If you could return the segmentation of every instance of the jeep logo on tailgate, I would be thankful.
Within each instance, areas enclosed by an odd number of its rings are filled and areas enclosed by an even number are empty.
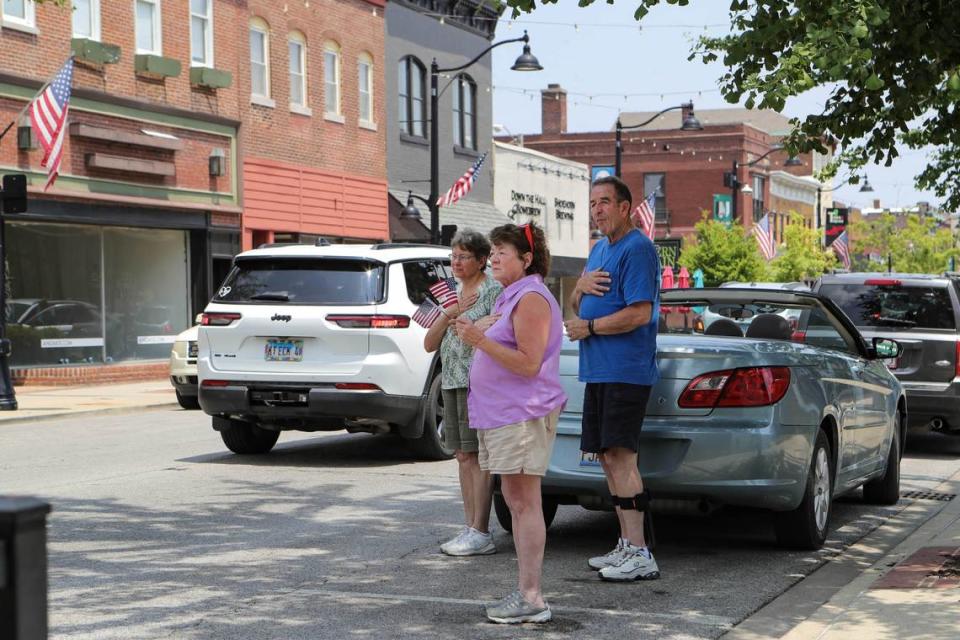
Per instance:
[[[273,321],[279,321],[288,322],[292,319],[290,315],[284,315],[276,314],[271,317],[272,322]]]

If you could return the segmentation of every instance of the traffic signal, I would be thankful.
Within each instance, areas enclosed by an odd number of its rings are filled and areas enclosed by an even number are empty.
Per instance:
[[[0,192],[0,200],[2,200],[2,207],[3,213],[22,213],[27,211],[27,186],[25,174],[9,174],[2,177],[2,192]]]

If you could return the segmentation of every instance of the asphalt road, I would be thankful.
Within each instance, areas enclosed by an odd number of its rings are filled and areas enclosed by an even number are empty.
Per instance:
[[[514,589],[516,560],[510,535],[495,527],[497,555],[470,559],[446,558],[437,547],[459,529],[461,517],[454,462],[419,462],[398,440],[357,434],[285,434],[271,455],[244,458],[228,453],[201,413],[164,410],[121,416],[104,416],[0,426],[0,493],[38,496],[52,503],[49,534],[51,638],[213,638],[558,638],[562,637],[715,638],[891,517],[911,500],[886,508],[865,506],[855,494],[835,502],[833,533],[825,549],[815,554],[785,551],[775,547],[771,521],[764,513],[724,510],[710,516],[659,516],[657,558],[664,576],[656,582],[627,584],[602,584],[586,566],[586,557],[608,551],[618,533],[613,515],[562,506],[547,538],[543,586],[556,618],[544,626],[504,627],[485,623],[480,606]],[[960,438],[913,438],[903,465],[903,490],[929,490],[960,468]]]

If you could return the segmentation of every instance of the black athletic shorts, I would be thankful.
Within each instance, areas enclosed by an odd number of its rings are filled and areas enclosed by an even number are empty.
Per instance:
[[[588,453],[598,453],[614,447],[621,447],[637,452],[639,444],[639,439],[652,386],[626,383],[586,383],[584,394],[582,421],[581,450]]]

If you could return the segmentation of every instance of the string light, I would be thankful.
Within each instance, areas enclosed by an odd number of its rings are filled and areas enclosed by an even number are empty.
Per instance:
[[[574,23],[575,30],[579,31],[579,27],[598,29],[636,29],[641,31],[645,28],[652,29],[701,29],[705,30],[714,29],[730,29],[729,23],[697,24],[645,24],[627,22],[623,23],[589,23]],[[524,25],[530,25],[565,28],[569,28],[570,22],[530,20],[525,19],[521,21]],[[474,21],[499,22],[501,18],[495,15],[486,16],[474,15],[469,18]],[[463,18],[459,15],[434,12],[428,12],[421,15],[437,18]],[[508,29],[512,26],[514,20],[507,20]]]

